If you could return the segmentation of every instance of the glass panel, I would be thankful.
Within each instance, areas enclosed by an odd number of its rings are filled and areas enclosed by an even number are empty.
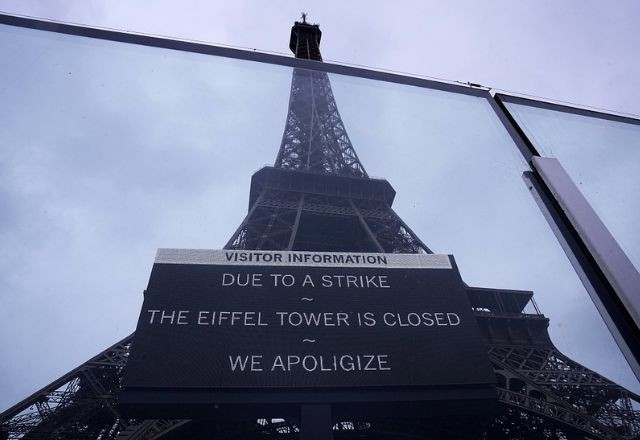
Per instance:
[[[0,74],[0,240],[3,250],[0,260],[0,390],[0,412],[93,356],[134,330],[156,247],[222,248],[246,213],[251,174],[266,163],[273,163],[282,134],[291,80],[291,68],[4,26],[0,26],[0,53],[4,61]]]
[[[470,286],[532,290],[539,309],[550,319],[549,330],[552,341],[562,352],[584,365],[633,390],[640,391],[637,380],[631,371],[534,201],[522,179],[522,172],[530,169],[485,99],[433,90],[332,75],[333,90],[345,124],[361,160],[370,174],[385,176],[396,190],[395,210],[435,253],[453,253],[465,281]]]
[[[557,158],[635,266],[640,271],[640,236],[637,232],[637,226],[640,222],[640,127],[640,120],[635,124],[595,117],[563,111],[561,107],[556,110],[508,102],[504,103],[541,155]]]
[[[0,29],[1,87],[0,173],[3,252],[0,267],[3,294],[0,298],[0,371],[0,408],[5,408],[133,330],[155,250],[159,247],[221,248],[246,215],[250,175],[265,163],[273,163],[281,142],[289,97],[292,69],[237,60],[53,34],[4,26]],[[470,294],[486,337],[502,340],[490,344],[496,357],[509,358],[512,345],[528,348],[522,338],[542,339],[546,323],[525,291],[534,291],[537,304],[549,320],[550,339],[563,354],[634,391],[640,389],[521,178],[529,168],[485,98],[330,74],[334,96],[353,145],[368,174],[385,176],[397,191],[394,210],[434,252],[453,254],[465,281],[473,287],[521,290],[516,292],[474,290]],[[569,362],[555,357],[559,371]]]

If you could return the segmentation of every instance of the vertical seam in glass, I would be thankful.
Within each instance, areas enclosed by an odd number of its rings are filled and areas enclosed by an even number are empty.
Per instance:
[[[634,318],[640,311],[628,305],[619,295],[618,290],[608,276],[607,265],[602,262],[589,244],[589,238],[579,231],[572,219],[577,214],[563,204],[553,186],[538,168],[536,162],[547,160],[558,160],[542,157],[505,105],[512,98],[496,93],[491,101],[496,113],[533,170],[524,175],[526,181],[532,181],[542,188],[546,195],[538,195],[545,207],[539,206],[540,211],[547,220],[570,261],[580,267],[575,269],[580,279],[589,286],[587,290],[596,305],[608,326],[614,328],[609,330],[620,347],[636,376],[640,379],[640,356],[639,347],[634,342],[640,334],[640,328]],[[573,245],[569,244],[566,237],[572,237]],[[601,222],[600,218],[593,212],[596,220]],[[611,237],[615,245],[619,248],[618,243]],[[572,179],[567,176],[570,182],[575,186]],[[535,192],[540,193],[539,187]],[[615,120],[620,120],[617,116]]]
[[[522,154],[527,162],[531,163],[533,156],[541,156],[535,147],[530,141],[520,126],[501,100],[501,95],[496,94],[490,101],[492,107],[500,120]]]
[[[634,323],[626,308],[617,296],[602,270],[582,239],[573,227],[554,196],[537,171],[531,171],[523,174],[523,178],[527,184],[534,199],[576,272],[630,366],[635,375],[640,379],[640,330]]]
[[[640,328],[640,298],[637,293],[640,286],[640,275],[610,232],[557,159],[537,157],[532,160],[534,166],[551,192],[570,222],[605,275],[619,298],[625,306],[635,323]]]

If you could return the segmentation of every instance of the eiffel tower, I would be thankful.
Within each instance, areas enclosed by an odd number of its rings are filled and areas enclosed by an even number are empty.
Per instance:
[[[283,137],[274,166],[261,169],[252,176],[249,211],[226,245],[226,249],[249,249],[377,252],[386,253],[432,253],[429,249],[391,208],[395,193],[388,181],[368,177],[352,145],[338,111],[328,76],[322,70],[295,68],[292,77],[290,100]],[[495,416],[482,427],[482,432],[468,433],[459,420],[366,419],[337,421],[331,430],[336,438],[472,438],[497,439],[640,439],[640,397],[572,360],[556,349],[548,335],[549,320],[534,305],[533,292],[486,288],[468,287],[467,292],[497,378],[498,405]],[[254,418],[243,423],[224,423],[199,420],[140,420],[123,417],[116,403],[133,336],[130,335],[9,409],[0,415],[0,439],[103,439],[234,438],[298,438],[301,428],[295,419]],[[319,26],[307,23],[304,14],[302,22],[296,22],[292,29],[290,47],[297,58],[317,61],[317,69],[322,69],[319,47],[321,36]],[[534,306],[536,313],[524,313],[528,303]]]

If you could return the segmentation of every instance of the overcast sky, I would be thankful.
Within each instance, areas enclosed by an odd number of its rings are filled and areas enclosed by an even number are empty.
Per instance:
[[[0,411],[133,331],[156,247],[221,248],[245,215],[251,173],[275,159],[286,115],[291,73],[288,68],[5,28],[0,43],[3,59],[0,119],[0,235],[4,251],[0,259]],[[0,0],[0,9],[4,12],[286,53],[291,25],[302,9],[323,29],[322,52],[325,59],[457,80],[625,112],[639,113],[640,68],[637,54],[639,2],[617,2],[615,8],[601,2],[459,2],[453,7],[434,2],[348,2],[322,2],[322,7],[292,2],[270,2],[268,7],[241,3],[213,5],[209,2],[37,2]],[[526,164],[483,99],[332,75],[333,89],[347,129],[367,172],[388,178],[398,192],[395,209],[436,252],[454,254],[467,283],[478,286],[533,290],[544,313],[551,318],[551,334],[557,346],[578,361],[638,391],[638,387],[521,179]]]

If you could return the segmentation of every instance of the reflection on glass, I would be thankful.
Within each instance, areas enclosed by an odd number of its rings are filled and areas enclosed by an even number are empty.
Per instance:
[[[635,266],[640,271],[640,236],[636,230],[640,221],[640,122],[635,124],[593,117],[562,111],[560,107],[558,111],[513,103],[506,103],[507,107],[542,156],[557,158]]]
[[[0,74],[0,240],[3,250],[0,260],[0,347],[0,411],[7,408],[133,331],[157,247],[221,248],[245,215],[251,174],[266,163],[273,163],[287,109],[291,75],[289,68],[37,31],[0,25],[0,52],[4,61]]]
[[[554,345],[571,358],[636,392],[640,387],[535,203],[522,179],[522,172],[529,168],[484,98],[332,75],[333,90],[350,137],[363,164],[371,175],[383,175],[398,192],[394,208],[403,219],[434,252],[454,254],[465,281],[471,286],[533,291],[535,300],[543,314],[550,319],[549,332]]]
[[[250,174],[266,163],[273,163],[281,142],[290,89],[291,68],[3,27],[0,51],[3,55],[1,129],[2,240],[6,247],[0,265],[4,294],[0,299],[0,323],[14,331],[1,331],[0,343],[13,357],[1,357],[0,407],[4,408],[93,355],[95,350],[132,331],[156,247],[221,248],[246,214]],[[358,156],[369,173],[386,177],[398,192],[393,209],[434,252],[453,254],[467,284],[478,287],[533,291],[540,310],[550,319],[550,338],[563,354],[636,392],[639,387],[521,179],[527,165],[484,98],[335,75],[330,75],[334,94],[345,125]],[[527,293],[513,294],[499,307],[488,301],[477,307],[478,314],[498,308],[507,315],[526,303],[525,313],[538,314]],[[40,359],[46,358],[52,370],[42,371]]]

